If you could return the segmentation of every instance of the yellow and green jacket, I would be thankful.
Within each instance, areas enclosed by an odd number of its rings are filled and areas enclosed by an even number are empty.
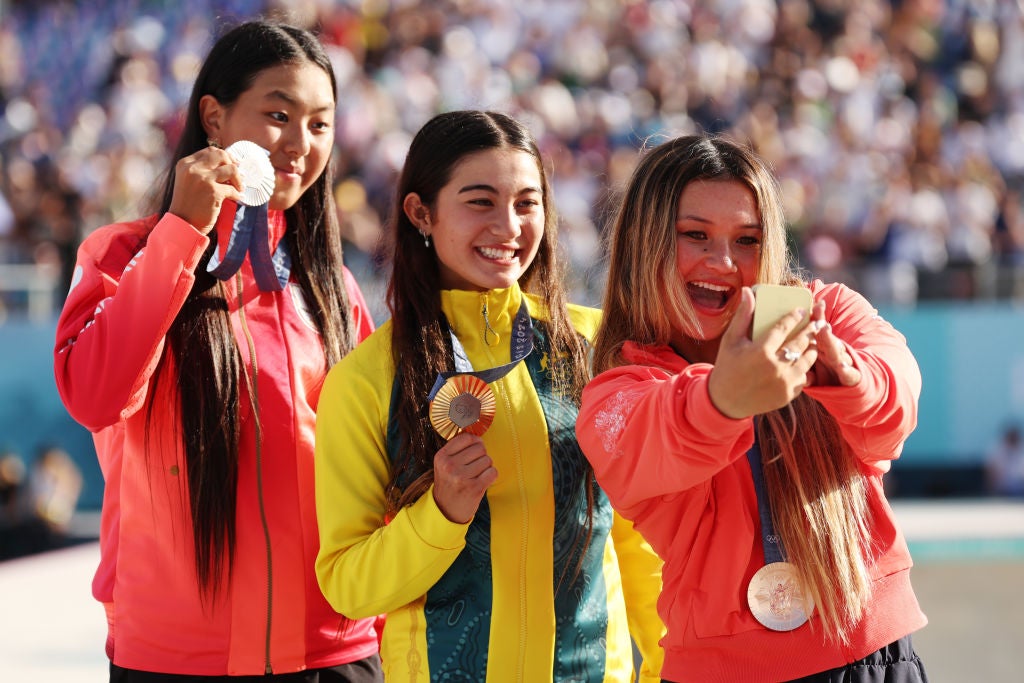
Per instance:
[[[470,524],[451,523],[438,508],[430,491],[385,524],[385,491],[398,442],[388,434],[395,372],[391,354],[391,323],[387,322],[330,370],[319,402],[316,442],[316,500],[321,544],[316,566],[318,581],[331,606],[349,618],[386,614],[381,651],[387,681],[582,681],[634,681],[631,636],[644,659],[638,681],[658,681],[663,653],[658,643],[665,630],[655,608],[661,585],[661,562],[629,522],[615,514],[602,490],[595,490],[592,537],[580,571],[574,573],[578,558],[577,535],[586,520],[583,467],[574,432],[577,408],[552,391],[542,303],[526,294],[534,335],[534,351],[508,374],[490,385],[496,396],[497,415],[482,439],[499,474]],[[476,370],[509,363],[512,322],[525,295],[516,287],[486,292],[442,291],[442,310]],[[570,306],[572,324],[588,340],[593,338],[601,314],[594,309]]]

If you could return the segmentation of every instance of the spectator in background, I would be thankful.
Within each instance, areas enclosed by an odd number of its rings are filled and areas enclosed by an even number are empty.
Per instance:
[[[44,522],[50,535],[58,539],[66,536],[81,493],[83,482],[80,470],[67,452],[61,448],[54,446],[49,446],[41,449],[33,463],[29,475],[28,484],[33,514]]]
[[[0,559],[6,559],[53,549],[68,544],[70,524],[82,489],[82,476],[78,467],[64,450],[55,446],[41,447],[28,470],[19,455],[10,450],[0,454]]]
[[[26,482],[26,469],[23,459],[14,450],[2,449],[0,453],[0,559],[16,557],[24,552],[22,548],[21,528],[24,519]]]
[[[1024,497],[1024,442],[1019,424],[1011,424],[1005,428],[998,441],[989,449],[985,461],[986,482],[989,492],[998,496]]]

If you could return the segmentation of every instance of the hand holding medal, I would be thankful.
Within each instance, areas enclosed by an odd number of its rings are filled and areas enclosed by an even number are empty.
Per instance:
[[[242,184],[241,198],[232,215],[222,210],[223,221],[232,220],[231,228],[225,244],[219,245],[207,264],[207,272],[222,280],[228,280],[237,273],[248,254],[257,286],[262,291],[283,291],[290,278],[291,259],[286,240],[280,238],[272,254],[269,243],[269,200],[275,188],[275,171],[269,159],[269,152],[251,141],[242,140],[234,143],[224,150],[236,164]]]

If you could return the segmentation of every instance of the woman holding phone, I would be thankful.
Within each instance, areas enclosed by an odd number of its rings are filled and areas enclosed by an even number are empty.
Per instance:
[[[669,681],[927,681],[909,635],[926,624],[910,583],[911,557],[885,498],[882,479],[915,425],[922,377],[904,338],[857,293],[842,285],[803,280],[790,265],[786,248],[786,227],[776,182],[763,162],[749,150],[723,138],[697,135],[672,139],[643,156],[626,189],[611,236],[611,261],[602,322],[595,341],[594,378],[584,391],[577,429],[578,440],[613,505],[641,531],[665,562],[659,610],[668,628],[662,677]],[[751,336],[755,285],[787,285],[805,290],[809,304],[773,316],[768,328]]]

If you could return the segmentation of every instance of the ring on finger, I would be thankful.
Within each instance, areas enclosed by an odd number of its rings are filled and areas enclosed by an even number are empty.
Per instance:
[[[801,354],[788,348],[789,347],[783,347],[780,351],[782,355],[782,359],[786,362],[790,363],[794,363],[800,358]]]

